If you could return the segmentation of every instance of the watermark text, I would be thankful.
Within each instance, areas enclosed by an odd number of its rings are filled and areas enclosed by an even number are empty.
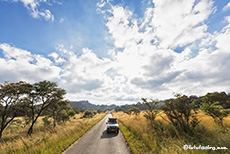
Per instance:
[[[202,150],[226,150],[229,148],[225,147],[213,147],[208,145],[206,146],[198,145],[200,146],[193,145],[189,145],[185,144],[183,147],[184,150],[199,150],[197,149]]]

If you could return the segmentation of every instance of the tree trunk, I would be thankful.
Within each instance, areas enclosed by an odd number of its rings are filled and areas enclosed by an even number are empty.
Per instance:
[[[55,129],[56,125],[56,120],[55,111],[53,111],[53,126]]]
[[[0,139],[2,136],[2,134],[4,130],[7,126],[9,124],[14,120],[15,116],[13,116],[10,120],[6,122],[5,118],[3,118],[3,120],[1,124],[0,135]]]
[[[0,133],[0,139],[1,139],[3,131],[1,128]]]
[[[31,135],[33,132],[33,127],[36,121],[34,121],[36,120],[32,121],[32,123],[28,131],[27,135]]]
[[[31,135],[33,132],[33,127],[35,123],[40,115],[42,111],[41,109],[40,111],[34,120],[33,120],[31,125],[28,131],[27,135]]]

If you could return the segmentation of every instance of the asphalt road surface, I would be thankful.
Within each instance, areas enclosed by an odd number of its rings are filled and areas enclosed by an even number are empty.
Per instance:
[[[107,134],[106,129],[106,123],[108,119],[108,117],[111,117],[111,114],[108,114],[97,124],[92,128],[78,140],[73,144],[65,151],[61,154],[130,154],[129,148],[127,146],[121,132],[118,133],[120,134],[112,133]]]

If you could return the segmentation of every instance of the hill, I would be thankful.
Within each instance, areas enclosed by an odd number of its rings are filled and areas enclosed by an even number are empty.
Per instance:
[[[83,100],[81,101],[71,101],[69,105],[73,107],[80,107],[84,109],[100,110],[111,110],[116,108],[117,106],[113,104],[111,105],[96,105],[91,103],[87,100]]]

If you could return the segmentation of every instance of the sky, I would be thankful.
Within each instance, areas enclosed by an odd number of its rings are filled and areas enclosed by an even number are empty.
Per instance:
[[[83,0],[0,0],[0,83],[24,81],[31,83],[47,80],[57,82],[58,86],[67,91],[66,98],[72,101],[87,100],[95,104],[114,104],[119,105],[137,103],[142,98],[157,99],[162,100],[174,97],[177,93],[200,96],[210,92],[230,92],[230,0]]]

